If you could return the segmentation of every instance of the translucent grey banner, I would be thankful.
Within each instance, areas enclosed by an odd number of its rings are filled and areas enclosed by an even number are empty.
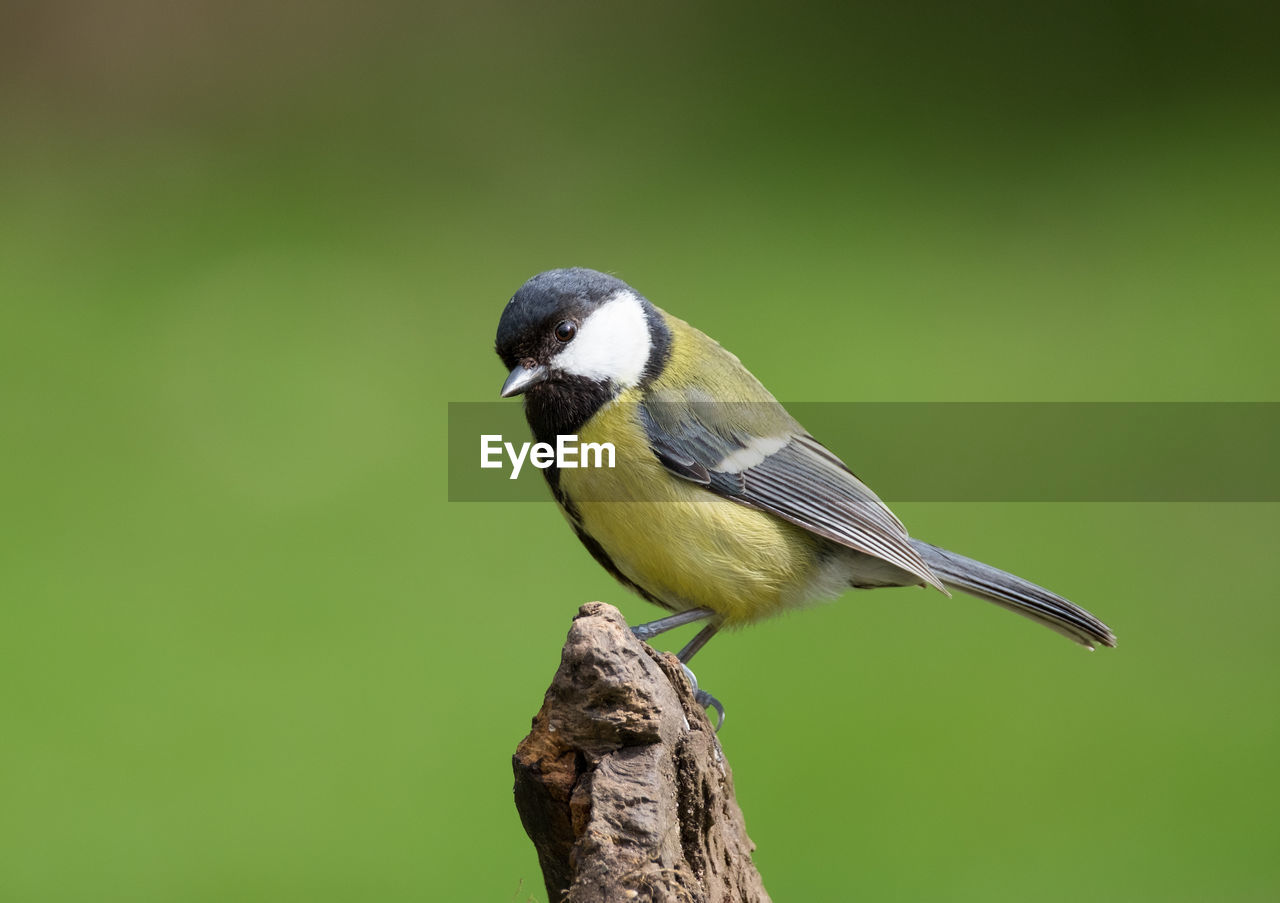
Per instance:
[[[789,413],[886,501],[1280,501],[1280,403],[785,403]],[[525,447],[532,441],[520,402],[449,403],[448,444],[448,497],[450,501],[542,501],[550,498],[540,467],[554,464],[557,449]],[[565,438],[559,459],[567,465],[609,466],[607,450],[582,448]],[[726,405],[720,414],[734,421],[757,419],[750,405]],[[622,453],[615,453],[614,467],[629,466]]]

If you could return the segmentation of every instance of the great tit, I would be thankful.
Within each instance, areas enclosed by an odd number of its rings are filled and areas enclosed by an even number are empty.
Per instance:
[[[497,328],[496,351],[509,371],[501,396],[524,395],[524,410],[536,441],[555,445],[560,435],[577,435],[579,443],[611,443],[616,451],[614,467],[547,467],[543,471],[554,498],[576,535],[600,564],[629,589],[674,614],[633,629],[642,640],[695,620],[708,622],[678,655],[685,664],[720,628],[741,626],[852,588],[923,585],[956,589],[1024,615],[1087,647],[1116,645],[1112,631],[1096,617],[1059,595],[1004,571],[910,537],[898,517],[834,454],[813,438],[735,357],[707,335],[658,308],[620,279],[587,268],[549,270],[528,280],[507,303]],[[703,692],[702,702],[723,708]]]

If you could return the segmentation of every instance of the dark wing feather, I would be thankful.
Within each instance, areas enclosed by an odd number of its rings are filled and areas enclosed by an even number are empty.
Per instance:
[[[712,430],[688,408],[677,418],[663,405],[661,410],[651,410],[641,404],[640,418],[655,454],[668,471],[735,502],[770,513],[815,534],[888,562],[946,593],[943,586],[912,545],[905,528],[888,507],[833,454],[801,430],[796,422],[779,423],[773,411],[768,412],[775,432],[758,433],[746,423],[743,435],[731,430]],[[752,454],[752,447],[761,447],[757,437],[772,438],[767,455]],[[745,468],[730,462],[734,458],[754,462]],[[742,424],[741,411],[729,421]],[[777,426],[791,426],[795,428],[778,431]]]

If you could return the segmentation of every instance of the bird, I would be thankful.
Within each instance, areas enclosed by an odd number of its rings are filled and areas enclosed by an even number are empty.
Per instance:
[[[548,270],[528,279],[507,302],[499,321],[494,349],[508,371],[500,397],[521,396],[533,439],[554,446],[560,436],[577,436],[580,443],[610,444],[616,452],[615,466],[547,466],[542,472],[558,507],[592,557],[623,585],[671,614],[631,629],[643,641],[688,623],[706,623],[678,654],[703,706],[715,709],[723,725],[724,705],[697,685],[687,663],[721,629],[739,627],[855,589],[910,586],[959,591],[1014,611],[1090,648],[1116,645],[1114,632],[1097,617],[1058,594],[995,567],[911,537],[900,519],[840,458],[807,432],[732,353],[701,331],[661,309],[621,279],[596,270],[578,267]]]

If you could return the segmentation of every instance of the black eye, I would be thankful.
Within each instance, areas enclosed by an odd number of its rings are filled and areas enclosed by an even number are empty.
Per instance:
[[[566,320],[559,323],[555,328],[554,333],[557,340],[562,343],[567,343],[574,338],[577,328],[576,324],[570,320]]]

